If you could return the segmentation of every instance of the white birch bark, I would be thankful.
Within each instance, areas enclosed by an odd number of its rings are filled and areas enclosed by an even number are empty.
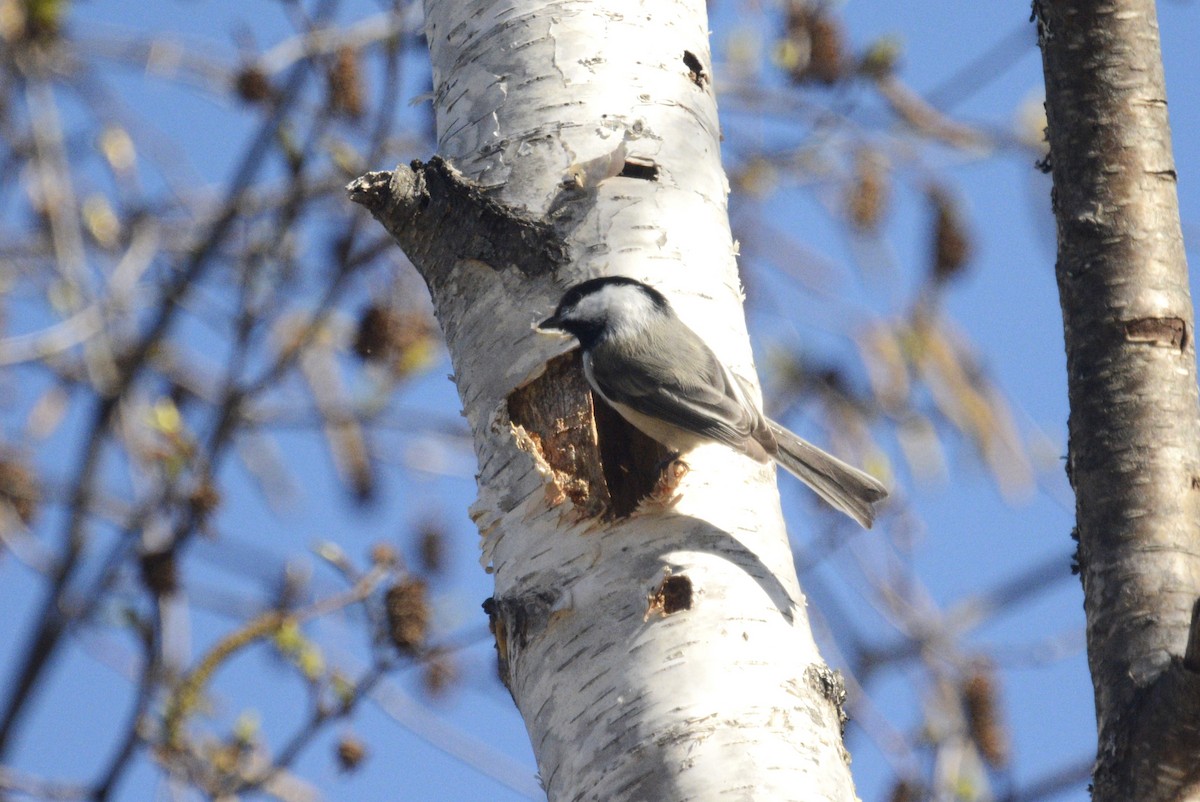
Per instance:
[[[445,217],[438,232],[416,233],[438,206],[440,179],[426,168],[368,175],[351,186],[352,195],[391,229],[428,281],[454,362],[455,379],[480,459],[479,496],[471,512],[481,531],[482,560],[496,579],[491,611],[504,676],[530,732],[542,780],[550,800],[854,800],[855,796],[840,732],[842,683],[822,662],[812,638],[779,506],[774,470],[717,445],[691,452],[674,506],[647,499],[630,517],[609,519],[595,479],[581,479],[598,459],[585,440],[597,437],[576,361],[550,361],[570,346],[531,331],[568,285],[599,274],[623,274],[654,284],[734,371],[756,383],[728,219],[704,0],[587,1],[503,0],[426,0],[426,23],[434,74],[439,153],[504,209],[520,211],[562,239],[570,258],[551,271],[538,247],[512,247],[501,235],[473,230],[480,215]],[[569,410],[538,433],[513,421],[513,393],[567,397]],[[669,578],[664,609],[648,599]],[[598,438],[624,435],[602,424]],[[629,162],[636,177],[618,175]]]

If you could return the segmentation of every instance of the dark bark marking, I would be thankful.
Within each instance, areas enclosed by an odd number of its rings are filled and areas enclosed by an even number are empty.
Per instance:
[[[540,635],[549,625],[553,608],[562,594],[556,590],[543,590],[514,597],[490,597],[481,604],[489,619],[489,628],[494,637],[497,652],[499,677],[511,693],[511,674],[512,662],[518,652],[527,645],[530,639]]]
[[[834,706],[838,718],[840,731],[843,736],[848,717],[844,710],[847,694],[844,680],[840,671],[834,670],[824,664],[813,663],[808,666],[804,675],[806,681]]]
[[[628,157],[625,161],[623,167],[618,175],[622,177],[653,181],[658,180],[658,166],[651,160],[632,157]]]
[[[648,597],[647,619],[656,613],[664,617],[691,609],[693,602],[693,586],[691,580],[685,575],[673,575],[666,573],[660,583]]]
[[[1160,347],[1168,347],[1182,351],[1187,346],[1187,330],[1185,321],[1177,317],[1167,317],[1163,318],[1142,318],[1126,321],[1124,325],[1125,337],[1129,343],[1144,343]]]
[[[481,605],[489,620],[489,629],[494,639],[494,643],[497,654],[497,675],[506,688],[511,692],[511,681],[507,628],[504,621],[499,614],[498,605],[494,597],[489,597]]]
[[[688,79],[699,88],[704,89],[709,80],[702,64],[697,56],[689,51],[685,50],[683,54],[683,62],[688,70]]]
[[[1184,668],[1193,673],[1200,673],[1200,599],[1197,599],[1193,606],[1188,638],[1183,661]]]

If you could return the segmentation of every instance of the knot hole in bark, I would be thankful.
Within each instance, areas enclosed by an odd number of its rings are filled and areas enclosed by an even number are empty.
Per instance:
[[[671,575],[668,570],[659,584],[649,595],[647,609],[644,620],[648,620],[652,616],[657,614],[663,617],[691,609],[693,602],[693,588],[691,580],[685,575]]]
[[[630,425],[617,413],[593,395],[583,373],[581,357],[577,350],[549,361],[545,374],[512,392],[507,399],[508,415],[513,424],[520,426],[553,472],[553,480],[565,496],[584,514],[590,517],[618,518],[630,515],[654,490],[660,474],[660,466],[670,456],[666,449]]]
[[[626,158],[618,175],[622,177],[651,181],[656,181],[658,177],[658,166],[653,160],[632,156]]]
[[[697,56],[690,51],[685,50],[683,54],[683,63],[687,67],[689,80],[699,88],[703,90],[708,82],[708,77],[701,62]]]

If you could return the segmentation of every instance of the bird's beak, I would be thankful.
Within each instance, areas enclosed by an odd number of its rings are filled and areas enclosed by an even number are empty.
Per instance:
[[[541,332],[550,332],[557,333],[563,331],[558,318],[552,315],[552,316],[543,321],[536,326],[536,329]]]

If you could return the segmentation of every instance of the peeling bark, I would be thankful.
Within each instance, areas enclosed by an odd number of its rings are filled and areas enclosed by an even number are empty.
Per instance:
[[[1035,0],[1034,9],[1044,61],[1055,209],[1059,232],[1058,278],[1066,342],[1070,408],[1068,472],[1077,495],[1078,561],[1084,589],[1089,661],[1094,684],[1099,737],[1093,798],[1112,802],[1200,799],[1197,777],[1200,755],[1200,677],[1185,663],[1193,607],[1200,593],[1200,438],[1192,309],[1181,233],[1155,8],[1152,0]]]

